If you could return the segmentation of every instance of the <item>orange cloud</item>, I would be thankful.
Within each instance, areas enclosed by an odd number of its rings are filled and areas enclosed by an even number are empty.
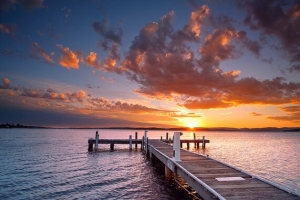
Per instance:
[[[97,53],[93,52],[89,52],[91,53],[84,59],[84,63],[94,68],[102,70],[103,68],[101,66],[99,61],[97,61]]]
[[[201,27],[203,23],[204,19],[209,12],[209,8],[205,5],[204,5],[197,10],[191,13],[190,18],[190,20],[188,24],[185,29],[185,31],[187,31],[193,34],[196,38],[200,36],[201,28]]]
[[[17,88],[12,88],[10,85],[10,80],[7,78],[3,78],[2,80],[2,84],[0,84],[0,89],[4,89],[13,90],[17,91]]]
[[[37,57],[42,57],[43,59],[49,63],[53,64],[54,62],[50,56],[46,53],[46,51],[39,46],[38,43],[34,42],[32,43],[32,47],[34,51],[34,55]]]
[[[274,120],[280,121],[284,121],[293,122],[297,124],[300,124],[300,106],[296,105],[298,106],[293,106],[281,107],[281,111],[287,113],[287,115],[279,116],[270,116],[267,118]]]
[[[5,85],[9,86],[10,84],[10,80],[7,78],[3,78],[2,80],[4,85]]]
[[[80,102],[84,101],[83,100],[83,98],[86,94],[85,91],[81,90],[77,93],[75,92],[71,93],[67,93],[66,95],[70,101],[74,101],[74,99],[75,99]]]
[[[59,60],[60,65],[69,69],[71,68],[76,69],[80,68],[79,67],[78,62],[79,64],[79,59],[77,57],[78,55],[74,52],[69,50],[71,49],[67,48],[63,48],[63,46],[59,44],[57,46],[60,50],[62,54],[61,58]]]

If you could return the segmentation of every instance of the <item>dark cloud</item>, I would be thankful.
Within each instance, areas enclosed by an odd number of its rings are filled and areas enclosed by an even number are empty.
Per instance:
[[[75,113],[65,112],[65,110],[57,109],[37,109],[19,108],[15,106],[0,105],[1,110],[0,115],[0,121],[7,123],[11,123],[29,125],[33,125],[49,127],[111,127],[124,127],[139,126],[143,127],[148,126],[159,126],[158,124],[148,123],[144,123],[122,119],[111,118],[100,116],[88,115],[84,115],[80,113]]]
[[[256,116],[262,116],[262,114],[254,112],[252,112],[248,114],[251,114],[249,115]]]
[[[9,24],[4,24],[0,23],[0,31],[3,33],[8,34],[12,36],[17,37],[16,33],[16,29],[17,29],[15,25]]]
[[[295,65],[297,64],[293,65],[288,69],[290,73],[291,73],[295,72],[300,73],[300,64]]]
[[[249,26],[253,30],[263,31],[262,33],[274,36],[278,38],[282,46],[277,49],[282,50],[289,53],[289,58],[291,62],[300,62],[300,34],[299,30],[300,24],[300,2],[298,1],[269,0],[269,1],[254,0],[248,1],[241,0],[237,3],[241,8],[246,9],[247,13],[244,23]]]
[[[5,48],[5,49],[1,51],[1,54],[6,56],[10,56],[14,55],[14,52],[7,48]]]
[[[117,29],[109,27],[109,21],[110,20],[106,19],[101,21],[96,21],[92,23],[92,26],[95,31],[102,36],[105,42],[107,42],[106,41],[115,43],[120,44],[122,43],[123,30],[120,28]]]
[[[18,3],[26,9],[30,11],[31,10],[35,8],[42,7],[43,1],[45,0],[17,0],[16,2]]]
[[[103,98],[92,98],[88,99],[88,101],[91,105],[91,108],[94,110],[115,111],[120,111],[130,113],[148,113],[159,112],[161,111],[153,108],[151,108],[138,104],[131,104],[126,102],[116,101],[111,101],[107,99]]]
[[[43,1],[45,0],[1,0],[0,2],[0,6],[2,10],[6,10],[13,6],[15,4],[17,4],[21,6],[27,10],[30,11],[34,9],[35,8],[42,7]]]

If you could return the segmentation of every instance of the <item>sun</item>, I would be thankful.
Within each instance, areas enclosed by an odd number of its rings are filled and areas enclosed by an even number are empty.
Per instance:
[[[199,119],[195,118],[189,118],[183,121],[184,125],[184,126],[189,127],[187,128],[194,129],[196,127],[200,127],[201,125],[201,121]]]

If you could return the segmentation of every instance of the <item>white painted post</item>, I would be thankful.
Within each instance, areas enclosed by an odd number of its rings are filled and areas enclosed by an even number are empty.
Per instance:
[[[129,149],[132,150],[132,135],[129,135]]]
[[[99,136],[98,131],[96,131],[95,142],[95,150],[98,150],[98,144]]]
[[[174,132],[173,148],[174,157],[175,161],[181,161],[180,158],[180,136],[183,134],[180,132]]]

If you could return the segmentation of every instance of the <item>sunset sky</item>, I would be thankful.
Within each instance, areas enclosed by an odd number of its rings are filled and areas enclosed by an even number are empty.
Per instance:
[[[193,127],[300,127],[300,1],[256,0],[252,1],[190,0],[105,0],[101,1],[41,0],[1,0],[0,33],[0,123],[8,123],[60,127],[119,127],[123,126],[140,127],[174,127],[178,126]]]

